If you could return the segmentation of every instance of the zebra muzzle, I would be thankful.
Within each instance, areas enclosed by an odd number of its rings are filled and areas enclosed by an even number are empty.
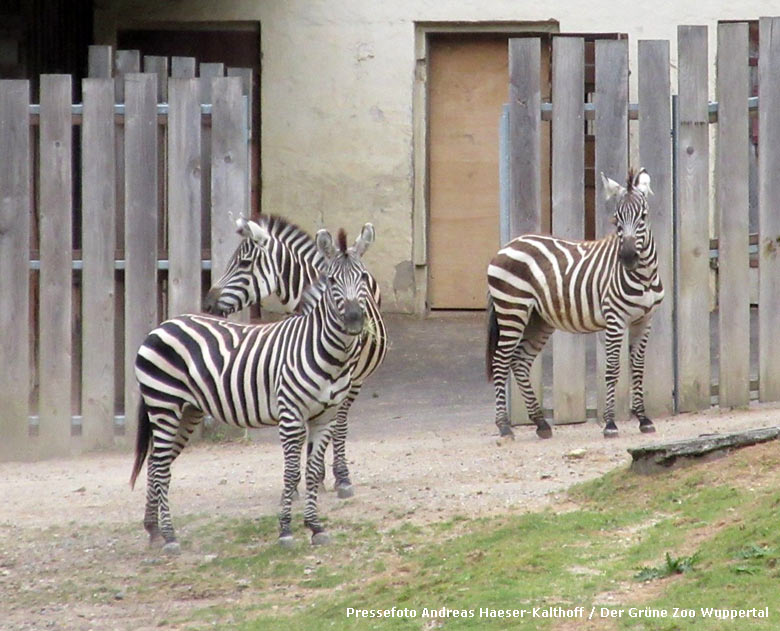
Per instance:
[[[628,237],[622,242],[618,254],[619,258],[624,267],[630,271],[634,270],[638,266],[639,260],[639,253],[636,246],[636,239],[632,237]]]
[[[344,325],[347,332],[354,335],[361,333],[364,327],[364,312],[360,305],[357,301],[349,301],[345,304],[344,313]]]

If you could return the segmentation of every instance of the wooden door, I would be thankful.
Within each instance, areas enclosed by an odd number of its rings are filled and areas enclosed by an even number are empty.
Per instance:
[[[431,309],[484,309],[486,305],[486,267],[499,248],[499,123],[503,105],[508,99],[508,34],[468,35],[432,35],[429,45],[428,103],[429,115],[429,162],[428,166],[429,200],[428,252],[429,270],[428,303]],[[542,191],[543,205],[549,207],[549,148],[545,138],[548,130],[542,129],[543,143]],[[543,66],[549,67],[549,53],[546,45],[542,47]],[[550,93],[543,84],[543,96]]]

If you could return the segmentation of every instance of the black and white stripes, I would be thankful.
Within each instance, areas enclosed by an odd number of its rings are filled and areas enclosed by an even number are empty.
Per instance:
[[[298,308],[306,287],[318,277],[326,262],[308,233],[285,219],[274,215],[261,215],[257,222],[241,218],[237,221],[238,231],[243,238],[220,279],[209,291],[203,308],[208,312],[221,315],[228,315],[256,303],[264,305],[275,298],[284,313],[292,313]],[[364,382],[383,361],[387,349],[385,325],[380,313],[381,297],[378,283],[369,273],[368,282],[373,299],[368,303],[366,332],[360,340],[361,347],[350,390],[339,409],[333,430],[334,474],[336,491],[341,498],[351,497],[353,493],[346,457],[347,422],[349,409],[359,393]],[[258,238],[260,234],[269,236],[260,244]]]
[[[374,239],[374,228],[367,223],[353,247],[347,248],[342,230],[337,248],[327,231],[318,232],[316,243],[325,263],[322,274],[306,291],[300,312],[282,321],[264,325],[244,325],[209,316],[185,315],[166,321],[150,333],[138,351],[135,368],[141,391],[136,459],[130,483],[134,483],[149,449],[146,514],[143,522],[153,541],[162,536],[169,551],[178,549],[167,501],[171,464],[185,446],[195,426],[207,413],[220,421],[244,427],[278,424],[284,452],[284,489],[280,519],[280,541],[291,541],[291,501],[300,477],[301,449],[308,433],[312,450],[306,462],[306,502],[303,521],[313,532],[313,542],[320,543],[326,539],[317,514],[317,490],[324,459],[324,450],[331,437],[336,413],[351,389],[368,307],[373,301],[368,282],[369,275],[359,259]],[[255,235],[261,246],[271,240],[262,228]]]
[[[605,330],[607,364],[604,436],[618,435],[614,417],[614,394],[618,373],[621,341],[628,330],[632,375],[632,411],[638,418],[642,432],[655,431],[645,412],[643,394],[644,357],[652,312],[663,299],[664,291],[658,275],[655,244],[647,220],[647,196],[651,193],[649,176],[644,170],[629,174],[626,189],[602,174],[606,196],[617,198],[614,219],[616,232],[597,241],[572,241],[537,235],[527,235],[516,238],[499,251],[488,267],[488,329],[487,370],[495,385],[496,403],[496,422],[502,436],[512,436],[506,408],[506,384],[510,369],[514,375],[530,416],[535,423],[539,437],[551,437],[551,431],[531,387],[529,375],[532,364],[554,329],[583,333]]]

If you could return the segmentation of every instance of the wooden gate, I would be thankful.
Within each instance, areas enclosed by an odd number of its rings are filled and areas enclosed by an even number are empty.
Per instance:
[[[638,41],[638,104],[628,103],[628,40],[595,42],[595,93],[589,103],[582,97],[583,43],[581,38],[554,38],[552,103],[539,103],[539,64],[527,61],[538,57],[540,40],[513,40],[510,44],[510,96],[502,161],[508,174],[502,214],[510,236],[541,230],[539,188],[539,130],[542,119],[552,120],[552,231],[554,235],[583,238],[583,133],[595,134],[595,170],[621,181],[627,173],[630,135],[638,161],[651,175],[654,194],[650,199],[651,224],[658,248],[659,266],[667,297],[654,317],[647,355],[646,377],[647,405],[650,416],[705,409],[715,402],[722,407],[745,406],[751,399],[751,382],[760,401],[780,401],[780,354],[772,351],[772,338],[780,328],[780,215],[775,211],[780,201],[780,103],[780,18],[760,19],[759,100],[749,97],[748,23],[725,23],[718,26],[717,75],[717,103],[708,103],[708,74],[707,27],[682,25],[678,29],[678,85],[671,95],[669,41]],[[541,372],[537,370],[537,387],[551,391],[555,422],[574,422],[604,411],[604,362],[603,337],[597,342],[597,409],[586,410],[586,338],[556,332],[553,341],[553,383],[541,384]],[[749,116],[757,116],[760,142],[758,166],[760,234],[749,235]],[[750,260],[758,259],[759,291],[757,310],[758,339],[756,381],[750,374],[751,329]],[[610,230],[608,209],[597,179],[596,236],[601,237]],[[617,418],[628,418],[628,378],[624,369],[617,395]],[[714,182],[710,183],[710,124],[717,124]],[[522,422],[524,413],[519,397],[513,397],[513,419]],[[711,309],[718,311],[710,327]],[[715,208],[709,210],[711,189]]]
[[[237,241],[228,213],[249,212],[249,116],[246,78],[225,76],[221,64],[202,64],[196,79],[194,59],[173,58],[176,78],[168,78],[168,58],[145,57],[143,74],[139,51],[118,51],[113,59],[109,47],[90,47],[90,77],[82,82],[83,103],[72,104],[70,75],[42,75],[40,104],[29,104],[30,85],[26,80],[0,81],[0,150],[5,166],[0,171],[0,306],[4,361],[0,363],[0,459],[28,459],[85,452],[96,448],[131,444],[135,436],[137,392],[132,366],[136,350],[150,329],[165,317],[200,309],[202,287],[210,285],[209,270],[223,271]]]

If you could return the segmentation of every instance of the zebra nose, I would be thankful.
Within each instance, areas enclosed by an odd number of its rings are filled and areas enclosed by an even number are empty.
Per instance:
[[[210,289],[205,298],[203,304],[203,309],[205,313],[221,315],[223,310],[218,307],[218,302],[221,295],[221,288],[215,286]]]
[[[347,331],[352,334],[357,334],[361,332],[363,328],[364,315],[363,310],[357,301],[349,301],[345,304],[344,317],[344,324]]]
[[[619,250],[618,254],[621,261],[627,268],[634,269],[638,263],[639,255],[636,245],[636,237],[626,237],[621,244]]]

